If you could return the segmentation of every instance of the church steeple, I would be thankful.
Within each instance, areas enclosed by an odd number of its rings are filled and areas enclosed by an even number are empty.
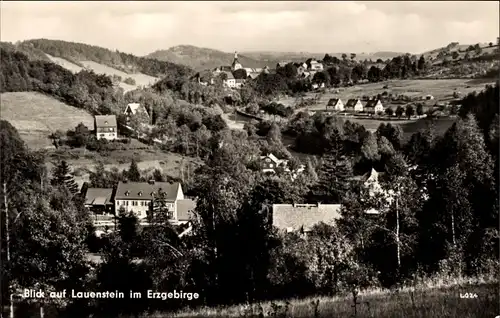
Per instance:
[[[234,57],[234,58],[235,63],[238,59],[238,54],[235,50]]]
[[[235,50],[234,57],[234,59],[232,65],[232,70],[234,71],[242,68],[242,65],[239,63],[238,58],[238,54]]]

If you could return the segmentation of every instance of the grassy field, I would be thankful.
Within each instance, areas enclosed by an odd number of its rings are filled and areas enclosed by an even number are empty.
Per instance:
[[[64,152],[63,156],[58,156],[56,151],[50,151],[46,164],[49,171],[51,171],[58,159],[64,159],[69,163],[75,173],[75,180],[80,187],[84,182],[89,182],[89,172],[94,170],[97,163],[102,161],[107,171],[115,167],[121,171],[128,169],[132,160],[136,160],[138,167],[144,174],[151,173],[154,169],[158,169],[170,177],[177,178],[181,176],[182,169],[186,175],[188,171],[187,166],[197,166],[201,164],[201,161],[190,157],[185,157],[178,154],[164,152],[156,149],[140,150],[118,150],[110,152],[104,157],[98,154],[87,151],[83,149],[74,149]]]
[[[427,80],[394,80],[375,83],[371,83],[338,89],[338,94],[334,88],[321,95],[319,102],[307,108],[311,110],[324,109],[330,98],[339,98],[345,103],[352,98],[360,98],[363,96],[373,96],[386,92],[393,95],[405,95],[413,97],[420,97],[430,95],[434,96],[433,102],[444,101],[452,99],[455,91],[460,92],[463,96],[474,91],[478,92],[483,90],[488,82],[465,79],[452,79],[434,80],[431,79]],[[293,105],[297,98],[289,97],[279,100],[279,102],[288,105]],[[311,98],[317,96],[317,92],[307,94],[306,98]],[[489,83],[494,85],[494,80]]]
[[[51,97],[35,92],[17,92],[13,93],[2,93],[0,96],[0,107],[2,119],[9,121],[19,132],[21,136],[30,148],[37,149],[53,147],[48,135],[57,130],[67,131],[68,129],[72,129],[80,123],[84,123],[89,129],[93,129],[94,123],[93,117],[85,111],[65,104]]]
[[[92,69],[95,73],[100,74],[105,74],[109,76],[115,75],[119,76],[124,80],[129,77],[135,80],[136,85],[131,85],[121,82],[120,85],[124,90],[125,92],[136,89],[141,86],[148,86],[153,84],[159,79],[157,78],[140,73],[132,74],[128,74],[124,72],[105,65],[101,64],[91,61],[80,61],[86,68]]]
[[[370,292],[360,295],[357,301],[356,316],[354,312],[352,296],[348,297],[324,297],[291,301],[285,315],[285,302],[276,303],[283,307],[279,310],[271,310],[271,303],[265,303],[261,304],[264,313],[261,317],[283,317],[306,318],[320,317],[324,318],[343,317],[364,317],[383,318],[387,317],[416,318],[429,318],[433,317],[446,318],[463,318],[496,317],[499,313],[499,301],[498,284],[465,285],[442,288],[435,288],[417,289],[412,292],[410,289],[397,292]],[[256,305],[251,308],[243,308],[239,306],[215,309],[203,309],[171,315],[167,317],[185,318],[206,317],[259,317],[260,308]],[[310,302],[319,299],[318,316],[314,312],[314,307]],[[477,294],[477,298],[465,299],[460,296],[466,293]],[[150,318],[167,316],[160,314],[156,315],[144,316]]]
[[[46,54],[49,59],[54,63],[59,65],[64,68],[72,72],[73,73],[77,73],[83,69],[82,67],[71,62],[65,59],[57,57],[51,56],[53,55]]]

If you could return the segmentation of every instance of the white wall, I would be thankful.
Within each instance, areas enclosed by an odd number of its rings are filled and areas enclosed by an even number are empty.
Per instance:
[[[113,140],[117,139],[117,133],[115,132],[100,132],[102,133],[97,133],[96,136],[98,140],[101,139]]]

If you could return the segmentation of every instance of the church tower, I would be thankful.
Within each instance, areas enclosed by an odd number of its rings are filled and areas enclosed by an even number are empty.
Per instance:
[[[235,50],[234,57],[234,59],[232,65],[232,69],[233,71],[243,68],[241,64],[239,63],[238,58],[238,54]]]

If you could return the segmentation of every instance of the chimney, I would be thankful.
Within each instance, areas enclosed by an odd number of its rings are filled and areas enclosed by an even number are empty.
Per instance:
[[[148,182],[149,184],[154,185],[155,184],[155,180],[154,179],[150,179]]]

